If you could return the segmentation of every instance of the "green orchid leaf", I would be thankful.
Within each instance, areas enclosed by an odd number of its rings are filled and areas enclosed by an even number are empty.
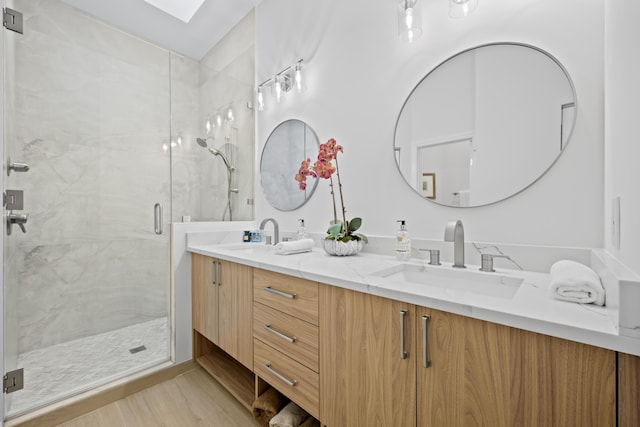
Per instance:
[[[357,237],[358,240],[362,240],[364,243],[368,243],[368,240],[366,236],[362,234],[358,233],[353,234],[354,237]]]
[[[348,232],[351,233],[359,229],[362,223],[362,219],[358,217],[354,218],[348,223]]]
[[[336,223],[332,223],[329,227],[326,233],[332,236],[336,236],[342,232],[342,224],[343,223],[340,222]]]

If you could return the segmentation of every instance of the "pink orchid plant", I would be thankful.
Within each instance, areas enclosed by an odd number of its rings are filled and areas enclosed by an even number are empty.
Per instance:
[[[326,238],[330,240],[339,240],[346,242],[353,240],[361,240],[367,243],[367,238],[363,234],[355,233],[361,226],[362,219],[357,217],[348,222],[346,219],[346,209],[344,203],[342,187],[339,171],[338,160],[337,156],[338,152],[343,153],[343,147],[337,144],[335,139],[331,138],[324,144],[320,145],[317,159],[310,169],[311,159],[302,160],[300,168],[294,179],[299,183],[300,190],[305,190],[307,177],[311,176],[317,178],[328,179],[332,198],[334,218],[330,223]],[[342,220],[338,219],[333,177],[336,176],[340,197],[340,201],[342,209]]]

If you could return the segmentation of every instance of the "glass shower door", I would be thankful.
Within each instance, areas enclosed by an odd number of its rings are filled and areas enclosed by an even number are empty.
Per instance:
[[[4,189],[23,191],[23,207],[4,211],[8,214],[28,215],[22,229],[17,223],[4,229],[4,314],[5,370],[24,368],[24,389],[5,396],[5,411],[10,417],[166,361],[170,359],[170,229],[170,152],[162,149],[170,140],[170,80],[169,53],[93,19],[58,0],[7,0],[5,5],[23,13],[24,34],[4,31],[4,160],[29,165],[28,171],[5,170]]]

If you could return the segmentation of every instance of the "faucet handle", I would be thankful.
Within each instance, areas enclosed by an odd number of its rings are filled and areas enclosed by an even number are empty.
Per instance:
[[[440,260],[440,250],[436,249],[417,249],[421,252],[427,252],[429,255],[429,265],[441,265]]]
[[[502,258],[511,259],[509,256],[505,255],[483,254],[481,254],[481,266],[480,271],[489,272],[495,272],[495,269],[493,267],[493,259],[496,258]]]

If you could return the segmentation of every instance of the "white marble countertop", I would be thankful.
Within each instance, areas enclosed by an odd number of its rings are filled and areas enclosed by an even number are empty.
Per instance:
[[[311,252],[292,255],[279,255],[274,253],[273,247],[255,243],[212,244],[199,242],[188,243],[188,251],[323,283],[483,320],[636,355],[640,355],[640,340],[620,335],[607,307],[601,307],[589,304],[583,305],[555,300],[549,295],[549,274],[495,268],[497,273],[480,273],[517,277],[525,279],[512,299],[487,296],[471,292],[458,291],[439,287],[385,280],[373,273],[402,264],[392,256],[364,253],[349,257],[335,257],[327,255],[321,248],[315,247]],[[445,270],[452,270],[450,262],[434,268]],[[468,265],[468,271],[477,271],[479,266]],[[420,265],[419,261],[411,261],[410,264]]]

